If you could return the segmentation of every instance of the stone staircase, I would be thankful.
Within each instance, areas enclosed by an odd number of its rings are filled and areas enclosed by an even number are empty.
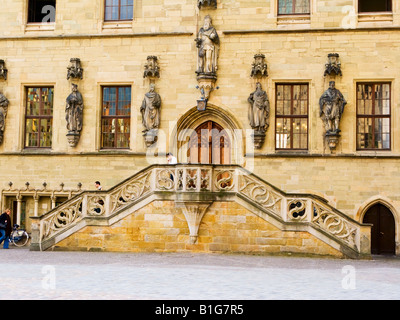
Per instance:
[[[182,208],[190,233],[190,243],[196,243],[201,222],[211,203],[218,201],[235,202],[259,217],[283,231],[306,232],[342,253],[347,258],[366,258],[370,256],[370,226],[361,224],[329,205],[325,199],[314,195],[285,193],[242,167],[234,165],[204,165],[178,164],[176,165],[151,165],[106,191],[85,191],[77,195],[40,217],[32,217],[32,235],[31,250],[47,250],[87,226],[110,226],[154,201],[174,201],[177,208]]]

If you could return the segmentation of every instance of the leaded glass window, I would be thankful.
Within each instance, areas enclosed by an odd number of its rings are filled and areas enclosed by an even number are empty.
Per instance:
[[[111,21],[132,20],[133,18],[133,0],[105,0],[105,21]]]
[[[391,118],[391,87],[390,83],[357,83],[357,149],[360,150],[377,149],[386,150],[390,150],[391,146],[391,140],[390,136],[391,128],[390,122]]]
[[[25,147],[30,148],[30,147],[37,148],[51,148],[52,144],[52,128],[53,112],[54,90],[52,87],[29,87],[27,90],[25,124]]]
[[[295,14],[309,14],[310,12],[310,0],[278,0],[278,15]]]
[[[277,84],[276,89],[276,150],[283,149],[304,150],[308,150],[308,105],[309,101],[308,84]]]
[[[101,129],[101,148],[122,149],[128,149],[130,145],[130,131],[131,109],[131,87],[107,87],[102,88],[103,95]]]

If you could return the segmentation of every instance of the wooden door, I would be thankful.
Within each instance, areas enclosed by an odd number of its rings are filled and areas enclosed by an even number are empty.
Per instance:
[[[231,145],[229,137],[226,131],[218,124],[212,121],[207,121],[196,128],[190,138],[188,154],[187,153],[189,163],[214,164],[230,164],[231,159]]]
[[[371,233],[371,254],[395,254],[395,223],[394,218],[390,210],[385,206],[381,204],[376,204],[367,211],[362,222],[369,223],[373,225]]]

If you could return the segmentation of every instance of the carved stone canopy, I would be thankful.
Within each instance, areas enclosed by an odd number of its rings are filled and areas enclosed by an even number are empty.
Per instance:
[[[67,69],[68,71],[67,76],[67,80],[69,80],[71,78],[79,79],[83,79],[83,69],[81,66],[81,62],[79,58],[71,58],[70,60],[70,64]]]
[[[329,54],[328,55],[328,63],[326,63],[325,68],[324,76],[333,74],[334,72],[337,76],[338,75],[342,76],[341,65],[340,61],[339,60],[339,54],[335,53],[331,53]]]
[[[160,77],[159,70],[159,66],[157,60],[158,60],[157,56],[148,56],[147,58],[147,62],[144,67],[144,78],[148,78],[155,77],[159,78]]]
[[[210,7],[217,8],[217,0],[197,0],[198,4],[197,4],[199,9],[201,9],[201,7]]]
[[[268,75],[267,69],[267,65],[265,62],[265,55],[263,54],[256,54],[254,57],[254,61],[252,65],[251,76],[252,77],[258,77],[256,78],[263,77],[267,77]]]
[[[5,66],[5,62],[4,60],[0,60],[0,79],[8,80],[7,79],[7,77],[8,71]]]

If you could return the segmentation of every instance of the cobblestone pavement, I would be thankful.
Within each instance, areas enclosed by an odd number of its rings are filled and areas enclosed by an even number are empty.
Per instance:
[[[0,299],[60,299],[65,300],[92,299],[191,300],[221,300],[308,299],[346,299],[359,300],[400,299],[400,259],[375,258],[367,261],[353,260],[266,256],[255,256],[223,254],[151,254],[76,252],[34,252],[24,249],[10,247],[9,251],[0,249],[0,266],[1,270]]]

